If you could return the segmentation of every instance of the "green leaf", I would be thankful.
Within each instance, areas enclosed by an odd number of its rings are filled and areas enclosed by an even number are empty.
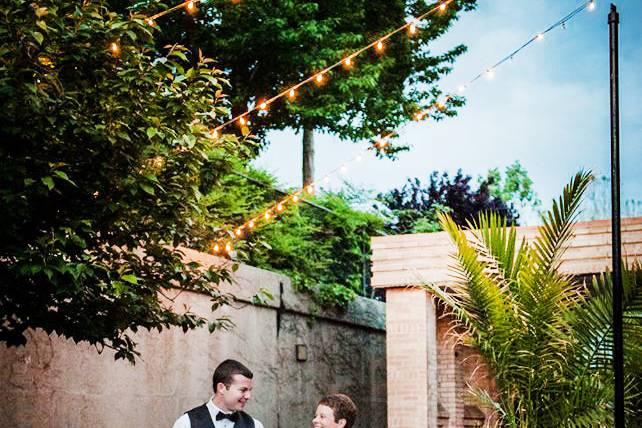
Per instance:
[[[42,180],[43,184],[45,184],[49,191],[53,189],[55,185],[53,180],[51,176],[47,176],[40,179]]]
[[[126,284],[122,282],[118,281],[114,281],[112,284],[114,291],[115,296],[119,296],[129,291],[129,286]]]
[[[147,136],[150,138],[154,137],[155,136],[157,132],[155,128],[151,127],[148,127],[146,131]]]
[[[60,170],[57,170],[53,171],[54,174],[65,181],[75,186],[75,183],[70,179],[69,178],[65,172]]]
[[[39,44],[42,44],[44,37],[42,33],[35,31],[37,32],[33,32],[33,36]]]
[[[148,184],[144,183],[140,183],[139,186],[140,186],[142,190],[151,195],[155,195],[155,191],[153,187]]]
[[[134,275],[130,274],[126,274],[121,277],[121,279],[132,284],[138,284],[137,277]]]
[[[184,61],[188,61],[187,58],[184,53],[183,53],[179,51],[175,50],[169,55],[171,56],[175,56],[183,60]]]

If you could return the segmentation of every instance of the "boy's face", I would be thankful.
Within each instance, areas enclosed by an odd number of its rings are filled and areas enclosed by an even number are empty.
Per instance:
[[[315,416],[312,422],[313,428],[344,428],[346,423],[346,419],[341,419],[338,421],[336,421],[333,409],[325,405],[321,404],[316,408]]]

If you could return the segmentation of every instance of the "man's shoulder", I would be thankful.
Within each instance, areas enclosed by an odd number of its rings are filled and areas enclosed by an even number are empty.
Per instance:
[[[256,418],[252,418],[254,422],[255,428],[264,428],[262,423],[258,420]]]
[[[189,417],[185,412],[184,414],[179,417],[174,424],[172,428],[191,428],[191,425]]]
[[[191,428],[191,422],[192,418],[202,419],[206,419],[211,418],[210,413],[205,403],[191,409],[182,414],[176,421],[173,426],[173,428]]]

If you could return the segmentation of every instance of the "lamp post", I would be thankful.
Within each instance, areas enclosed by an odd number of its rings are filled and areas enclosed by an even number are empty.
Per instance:
[[[618,37],[619,15],[615,5],[611,4],[610,12],[608,16],[609,32],[610,64],[610,113],[611,135],[611,165],[612,245],[613,299],[613,355],[615,391],[614,400],[615,428],[624,428],[624,381],[623,358],[622,309],[621,238],[620,209],[619,115],[619,82],[618,59]]]

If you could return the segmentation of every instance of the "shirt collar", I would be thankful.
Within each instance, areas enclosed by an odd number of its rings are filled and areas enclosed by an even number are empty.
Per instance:
[[[214,397],[215,396],[212,396],[206,405],[213,419],[214,420],[219,411],[225,414],[230,414],[234,412],[226,412],[219,408],[213,403]]]

